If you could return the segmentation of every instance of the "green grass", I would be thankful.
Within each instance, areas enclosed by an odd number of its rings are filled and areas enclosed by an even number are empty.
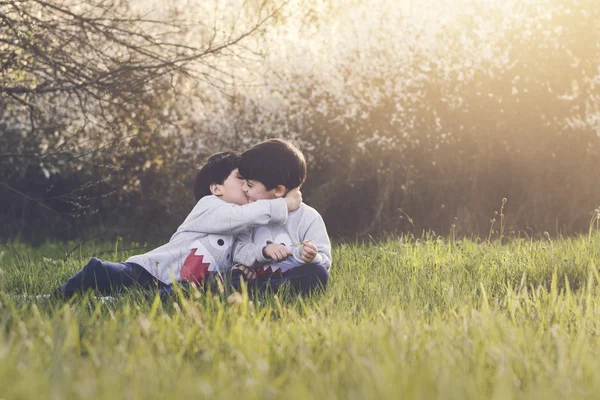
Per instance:
[[[84,249],[64,260],[68,245],[49,245],[35,249],[18,243],[0,247],[0,399],[48,398],[234,398],[245,399],[419,398],[426,399],[597,398],[600,388],[600,235],[596,235],[552,241],[513,240],[504,245],[459,241],[431,237],[415,241],[392,240],[372,245],[335,245],[331,285],[323,295],[300,299],[285,295],[254,300],[228,301],[227,296],[203,296],[171,302],[149,301],[135,291],[107,304],[90,295],[67,303],[18,297],[50,292],[88,261],[89,256],[107,247]],[[121,261],[128,254],[103,254],[106,260]]]

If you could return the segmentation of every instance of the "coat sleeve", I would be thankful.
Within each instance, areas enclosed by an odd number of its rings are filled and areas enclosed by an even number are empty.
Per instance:
[[[261,200],[245,205],[237,205],[225,202],[219,199],[214,198],[202,203],[202,199],[191,213],[179,230],[201,232],[207,234],[237,234],[246,230],[251,227],[270,224],[275,224],[279,225],[285,223],[288,215],[287,204],[283,198],[271,200]]]
[[[273,261],[269,258],[266,258],[263,253],[263,250],[267,243],[254,243],[254,234],[253,230],[248,229],[237,236],[233,252],[233,265],[241,264],[250,267],[255,268]]]
[[[315,217],[308,221],[306,227],[302,231],[302,240],[310,240],[312,244],[316,245],[318,250],[317,255],[313,261],[313,263],[317,263],[322,265],[329,269],[332,263],[331,249],[331,245],[329,237],[327,233],[326,227],[322,218],[319,214],[315,212],[316,213]]]

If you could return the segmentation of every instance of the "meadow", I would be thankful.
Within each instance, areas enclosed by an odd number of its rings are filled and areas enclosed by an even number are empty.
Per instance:
[[[288,294],[250,299],[245,295],[195,293],[192,297],[163,302],[134,291],[108,302],[89,294],[67,302],[35,296],[49,292],[86,263],[90,256],[105,251],[100,257],[114,261],[125,259],[129,252],[112,243],[88,245],[64,257],[74,244],[48,244],[35,248],[17,242],[0,247],[0,399],[157,398],[223,398],[352,399],[375,398],[439,399],[597,398],[600,388],[600,232],[570,238],[510,239],[505,242],[447,238],[427,235],[417,239],[406,237],[368,243],[336,243],[331,283],[326,292],[299,299]]]

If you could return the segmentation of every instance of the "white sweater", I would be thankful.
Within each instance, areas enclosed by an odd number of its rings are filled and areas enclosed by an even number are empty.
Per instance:
[[[312,244],[317,245],[318,253],[313,263],[321,264],[329,269],[332,261],[330,241],[322,217],[315,209],[303,203],[298,210],[289,212],[287,220],[284,224],[261,226],[249,231],[244,231],[238,235],[234,248],[234,264],[241,264],[255,268],[260,266],[269,267],[274,271],[280,270],[283,272],[303,264],[301,257],[301,246],[296,245],[305,240],[310,240]],[[272,243],[283,244],[289,248],[294,255],[279,263],[264,257],[263,250],[266,245]]]
[[[140,265],[161,281],[167,284],[177,281],[193,280],[202,281],[207,271],[222,271],[230,268],[232,264],[232,247],[236,235],[241,232],[257,226],[272,224],[276,225],[285,223],[288,217],[287,204],[284,199],[262,200],[242,206],[226,202],[215,196],[210,195],[202,198],[195,206],[167,243],[147,253],[131,257],[126,261]]]

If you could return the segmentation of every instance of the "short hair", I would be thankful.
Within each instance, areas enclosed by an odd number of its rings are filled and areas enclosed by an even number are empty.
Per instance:
[[[194,185],[194,194],[197,201],[206,196],[212,194],[210,187],[214,183],[219,184],[223,184],[232,171],[239,167],[240,155],[238,152],[227,151],[214,154],[209,157],[202,166],[198,169]]]
[[[239,166],[239,172],[245,179],[258,181],[265,185],[267,190],[271,190],[279,185],[283,185],[288,190],[301,186],[304,182],[306,178],[306,164],[304,156],[300,150],[289,141],[282,139],[269,139],[256,145],[242,153]]]

